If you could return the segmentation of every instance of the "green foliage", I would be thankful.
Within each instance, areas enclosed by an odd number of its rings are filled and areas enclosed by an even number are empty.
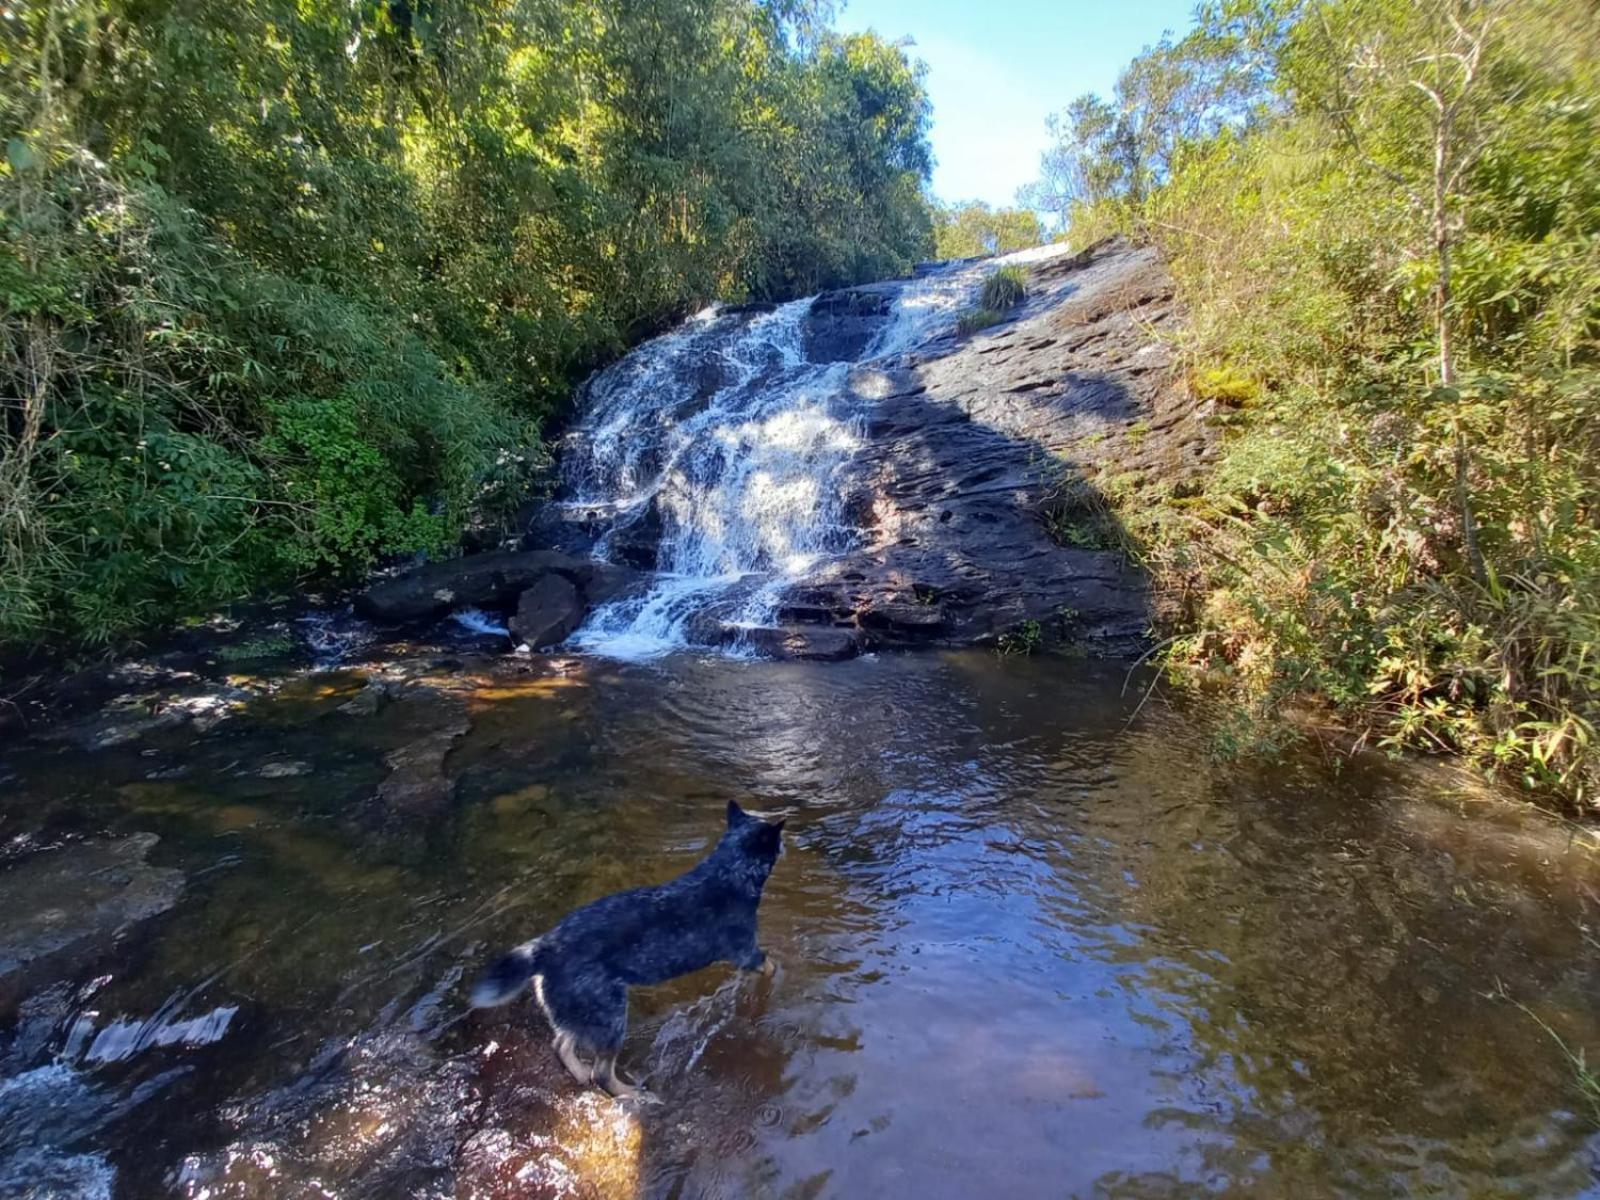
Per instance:
[[[1020,266],[1006,266],[991,272],[984,280],[979,293],[979,303],[982,308],[1002,312],[1009,310],[1022,302],[1027,296],[1027,274]]]
[[[1046,239],[1037,215],[1028,208],[994,208],[984,202],[973,201],[960,204],[937,206],[932,214],[936,258],[950,259],[1004,254],[1042,244]]]
[[[1236,408],[1246,407],[1258,401],[1261,395],[1260,385],[1230,365],[1222,364],[1200,368],[1191,380],[1191,391],[1197,399],[1213,401],[1224,406]]]
[[[957,320],[957,332],[962,336],[968,336],[1000,323],[1005,319],[1003,314],[993,309],[980,307],[967,310],[961,313]]]
[[[1190,311],[1180,345],[1194,396],[1217,405],[1225,446],[1200,495],[1175,498],[1152,486],[1117,496],[1124,523],[1174,597],[1171,666],[1229,687],[1235,704],[1220,736],[1234,750],[1274,751],[1293,738],[1281,714],[1322,704],[1373,743],[1466,753],[1531,789],[1587,808],[1600,799],[1600,753],[1594,732],[1600,684],[1600,308],[1600,50],[1593,24],[1555,0],[1519,4],[1342,0],[1312,5],[1251,0],[1208,8],[1193,39],[1157,50],[1163,70],[1214,72],[1220,55],[1237,57],[1235,119],[1210,128],[1157,121],[1137,172],[1078,145],[1082,168],[1109,182],[1071,197],[1074,242],[1117,229],[1162,246]],[[1423,88],[1454,99],[1452,143],[1438,156],[1439,111]],[[1433,190],[1436,163],[1453,167]]]
[[[1038,620],[1030,619],[1022,622],[1011,630],[1001,635],[996,644],[997,653],[1002,657],[1025,656],[1037,653],[1043,646],[1043,628]]]
[[[112,639],[258,588],[355,574],[386,555],[449,552],[466,525],[494,525],[515,509],[542,460],[538,429],[592,366],[713,298],[776,298],[903,271],[932,248],[926,200],[928,110],[919,68],[878,38],[823,33],[817,4],[731,0],[641,5],[612,0],[475,0],[449,5],[331,0],[44,0],[15,9],[0,40],[0,442],[0,645]]]
[[[1107,550],[1125,553],[1130,550],[1113,510],[1106,497],[1075,471],[1070,471],[1054,483],[1040,513],[1046,529],[1057,544],[1078,549]]]
[[[246,663],[283,656],[293,652],[299,643],[287,633],[269,633],[241,642],[224,645],[216,653],[217,659],[226,664]]]

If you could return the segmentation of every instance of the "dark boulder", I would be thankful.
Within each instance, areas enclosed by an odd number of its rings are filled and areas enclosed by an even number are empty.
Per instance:
[[[554,576],[567,582],[588,605],[613,600],[641,582],[639,573],[625,567],[548,550],[494,552],[435,562],[375,584],[357,598],[356,606],[363,615],[383,621],[402,622],[436,619],[463,606],[509,611],[522,595],[545,578]]]
[[[660,543],[663,532],[663,524],[657,502],[653,499],[639,515],[613,532],[607,544],[608,553],[615,561],[640,570],[654,570],[658,565]]]
[[[645,572],[626,566],[595,561],[588,563],[586,572],[576,580],[586,604],[592,608],[633,593],[643,588],[648,578]]]
[[[856,629],[819,626],[783,626],[730,629],[729,641],[747,645],[766,657],[781,660],[821,661],[839,661],[855,657],[862,651],[861,634]]]
[[[408,621],[438,618],[459,607],[505,608],[541,577],[555,570],[577,571],[582,561],[554,551],[505,551],[434,562],[377,583],[357,598],[356,607],[363,615],[385,621]]]
[[[944,631],[946,622],[942,608],[936,604],[885,599],[873,602],[859,612],[859,621],[863,627],[908,638],[935,637]]]
[[[818,296],[807,312],[802,331],[806,355],[812,362],[840,362],[857,360],[889,318],[896,289],[877,285],[826,293]]]
[[[509,625],[513,636],[535,649],[556,645],[566,639],[581,623],[588,607],[582,595],[568,578],[551,572],[521,594]]]

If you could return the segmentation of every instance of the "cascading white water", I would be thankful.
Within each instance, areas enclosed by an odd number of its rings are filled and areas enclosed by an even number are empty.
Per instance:
[[[846,386],[851,363],[808,361],[803,326],[815,298],[805,298],[747,320],[707,310],[596,375],[586,388],[586,411],[564,454],[565,509],[606,525],[592,552],[599,558],[617,558],[617,541],[643,525],[657,538],[655,583],[647,593],[601,606],[569,640],[574,648],[627,659],[650,658],[695,642],[722,641],[736,651],[738,628],[773,624],[784,586],[852,545],[858,533],[845,516],[841,472],[862,442],[863,401]],[[946,266],[901,287],[884,324],[860,358],[865,362],[903,353],[950,329],[995,261]]]

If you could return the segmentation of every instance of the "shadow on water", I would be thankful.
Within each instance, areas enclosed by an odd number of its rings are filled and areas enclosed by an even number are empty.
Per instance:
[[[1600,864],[1550,825],[1491,805],[1463,814],[1436,775],[1365,763],[1335,776],[1310,763],[1255,771],[1213,765],[1201,715],[1138,701],[1120,669],[959,654],[816,665],[671,658],[649,667],[540,663],[412,671],[370,714],[345,710],[367,681],[357,672],[305,676],[203,736],[168,732],[93,756],[42,748],[12,754],[3,830],[42,845],[146,830],[162,835],[151,861],[187,876],[179,904],[101,952],[39,978],[6,1016],[0,1117],[27,1101],[28,1121],[0,1123],[0,1179],[60,1179],[59,1195],[775,1196],[1588,1195],[1597,1189],[1597,1147],[1555,1045],[1500,989],[1579,1046],[1600,1046],[1594,931]],[[780,967],[771,982],[715,970],[636,993],[623,1070],[645,1078],[662,1102],[636,1111],[575,1089],[561,1071],[531,1005],[467,1015],[464,985],[488,956],[604,892],[671,877],[706,851],[728,798],[789,817],[790,841],[762,906],[762,938]],[[373,812],[394,755],[466,712],[468,729],[447,751],[448,800],[404,812]],[[233,1007],[221,1030],[185,1023]]]

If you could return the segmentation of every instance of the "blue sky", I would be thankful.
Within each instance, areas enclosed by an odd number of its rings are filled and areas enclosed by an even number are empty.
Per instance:
[[[934,108],[932,143],[938,160],[933,179],[934,193],[944,200],[982,199],[999,205],[1012,204],[1017,187],[1036,178],[1039,153],[1046,147],[1045,117],[1085,91],[1109,94],[1119,70],[1166,29],[1180,35],[1190,29],[1194,0],[865,0],[847,0],[835,23],[844,32],[873,28],[890,42],[907,35],[917,44],[908,52],[928,63],[927,85]]]

